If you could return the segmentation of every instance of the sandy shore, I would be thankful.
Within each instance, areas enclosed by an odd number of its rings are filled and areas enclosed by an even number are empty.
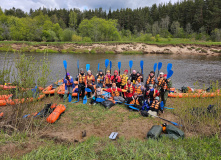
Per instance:
[[[105,44],[77,44],[67,43],[65,44],[54,45],[52,44],[48,45],[44,44],[40,44],[31,46],[26,44],[11,44],[11,48],[15,50],[22,50],[22,48],[26,47],[30,50],[28,51],[33,51],[37,50],[42,52],[46,49],[50,49],[52,53],[54,51],[53,50],[57,52],[67,52],[72,51],[78,53],[78,51],[81,51],[81,53],[88,53],[92,51],[93,50],[97,53],[104,53],[109,51],[109,52],[118,54],[123,53],[134,53],[138,52],[146,54],[181,54],[210,55],[214,56],[221,55],[221,46],[219,45],[213,45],[209,46],[205,45],[188,45],[184,44],[174,45],[163,45],[165,46],[140,43],[118,44],[107,43]]]

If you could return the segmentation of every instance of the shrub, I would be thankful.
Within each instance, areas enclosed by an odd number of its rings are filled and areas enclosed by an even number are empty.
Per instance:
[[[83,37],[83,42],[92,42],[92,41],[90,37]]]
[[[72,41],[72,36],[74,33],[74,31],[72,29],[68,28],[64,30],[61,35],[61,40],[64,41]]]

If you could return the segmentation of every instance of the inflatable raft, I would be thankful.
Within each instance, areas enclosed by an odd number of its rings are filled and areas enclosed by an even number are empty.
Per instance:
[[[0,106],[13,105],[27,102],[31,102],[37,98],[34,98],[30,97],[32,98],[28,98],[16,99],[10,99],[0,100]],[[39,100],[45,97],[45,94],[42,94],[36,99]]]
[[[65,85],[62,85],[57,92],[59,95],[64,95],[65,93]],[[78,95],[78,85],[76,85],[74,89],[73,87],[72,94],[72,96],[75,97],[79,96]]]
[[[17,86],[5,85],[0,85],[0,89],[5,90],[9,90],[17,88]],[[38,87],[38,89],[42,91],[44,88],[42,87]],[[30,90],[30,88],[25,88],[27,89],[23,88],[21,89],[24,90]]]
[[[10,95],[0,95],[0,100],[4,100],[8,99],[14,95],[12,94],[8,94]]]
[[[53,112],[47,117],[46,121],[49,123],[54,123],[66,109],[65,105],[61,104],[60,104],[56,106],[52,105],[51,107],[52,109],[52,107],[55,108]]]

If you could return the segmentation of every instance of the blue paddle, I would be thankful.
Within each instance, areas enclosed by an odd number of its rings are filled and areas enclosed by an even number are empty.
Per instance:
[[[69,93],[68,102],[71,102],[72,100],[72,95],[70,94]]]
[[[102,98],[96,98],[96,102],[102,102],[106,100]]]
[[[131,74],[131,69],[133,65],[133,61],[131,59],[129,62],[130,72]]]
[[[172,64],[170,63],[168,63],[167,68],[167,73],[169,73],[169,72],[172,68]]]
[[[68,80],[67,71],[67,61],[65,60],[64,59],[63,63],[66,73],[66,77]],[[72,96],[73,95],[69,94],[68,101],[71,102],[72,100]]]
[[[119,75],[120,75],[121,63],[122,62],[118,62]]]
[[[110,74],[111,74],[112,62],[110,60]]]
[[[156,72],[157,67],[157,63],[155,63],[153,67],[154,72]]]
[[[134,110],[135,110],[139,111],[139,109],[134,107],[130,105],[131,106],[127,106],[130,108]]]
[[[144,63],[142,59],[140,62],[141,73],[143,74],[143,63]]]
[[[172,77],[173,73],[172,69],[171,71],[170,69],[167,75],[167,79],[170,79],[168,78]]]
[[[77,62],[78,73],[79,75],[79,59]]]
[[[86,69],[87,71],[90,70],[90,64],[86,64]]]
[[[98,63],[98,73],[100,68],[100,63]]]
[[[83,104],[86,104],[87,102],[87,96],[85,95],[83,99]]]
[[[105,76],[106,74],[106,70],[109,64],[109,59],[106,59],[105,62]]]
[[[179,124],[165,119],[158,116],[157,116],[150,114],[152,116],[159,118],[163,120],[171,123],[176,126],[181,126],[183,125],[179,125]]]
[[[85,88],[85,91],[88,92],[92,92],[90,88]]]
[[[162,62],[159,62],[158,65],[158,73],[157,78],[159,75],[159,71],[161,70],[162,66]]]
[[[164,104],[162,100],[160,104],[161,110],[164,110]]]

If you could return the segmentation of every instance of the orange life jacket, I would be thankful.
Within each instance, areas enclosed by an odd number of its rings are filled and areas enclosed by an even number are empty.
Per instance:
[[[90,75],[87,75],[87,84],[90,86],[94,85],[93,84],[94,76],[92,75],[88,76]]]
[[[141,95],[142,94],[141,85],[137,86],[135,86],[135,93],[138,93],[136,94]]]
[[[140,75],[137,79],[137,80],[140,84],[142,78],[141,77]]]
[[[109,79],[107,75],[105,75],[105,84],[110,84],[111,80],[111,75]]]
[[[84,83],[85,82],[85,78],[86,78],[85,74],[83,75],[79,74],[78,80],[79,78],[79,84]]]
[[[104,75],[100,76],[102,75],[98,75],[97,78],[97,83],[103,83],[104,79]]]
[[[152,77],[152,78],[149,76],[146,83],[149,84],[153,84],[154,86],[155,82],[154,80],[155,76]]]
[[[163,77],[158,77],[158,86],[162,86],[161,85],[163,81]]]
[[[112,86],[111,88],[111,93],[112,97],[116,97],[114,96],[118,97],[120,94],[117,89],[117,86],[115,90],[112,89]]]
[[[122,74],[121,76],[120,74],[121,80],[121,84],[122,86],[126,85],[128,79],[128,75]]]
[[[72,77],[71,75],[69,78],[69,80],[67,80],[67,86],[71,86],[73,83],[70,82],[70,81]]]
[[[165,90],[170,90],[167,85],[167,84],[164,79],[163,79],[161,87],[162,88]]]
[[[132,98],[133,100],[129,103],[132,104],[140,105],[138,100],[138,96],[136,99],[133,97]]]
[[[131,91],[128,93],[133,93],[133,88],[131,83],[130,87],[128,87],[127,83],[126,86],[125,90],[127,90]],[[129,88],[130,89],[128,89],[128,88]]]
[[[154,100],[151,106],[151,108],[153,108],[157,110],[158,110],[160,106],[160,102],[157,102],[157,104]]]

